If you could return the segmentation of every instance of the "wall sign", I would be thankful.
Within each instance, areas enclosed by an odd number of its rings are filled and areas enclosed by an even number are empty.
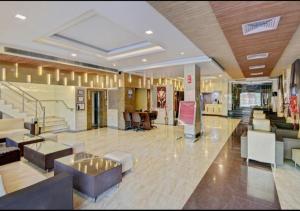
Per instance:
[[[188,84],[192,83],[192,76],[191,75],[187,75],[187,83],[190,83]]]
[[[83,89],[78,89],[76,95],[77,93],[76,100],[76,109],[79,110],[85,110],[85,90]]]

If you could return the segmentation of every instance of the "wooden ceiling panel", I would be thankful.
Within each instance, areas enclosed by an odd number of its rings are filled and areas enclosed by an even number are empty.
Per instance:
[[[281,1],[231,1],[227,2],[223,1],[211,1],[210,4],[222,29],[243,72],[246,77],[251,77],[250,73],[255,72],[264,72],[263,76],[269,76],[298,27],[300,22],[300,2],[288,1],[289,2]],[[279,23],[278,28],[275,30],[244,36],[242,32],[242,24],[260,20],[273,17],[277,16],[281,16]],[[248,61],[246,58],[247,55],[259,53],[265,53],[265,52],[269,53],[269,58],[253,60]],[[249,71],[249,66],[256,65],[261,65],[266,64],[266,68],[253,71],[254,70]]]
[[[216,18],[208,1],[149,1],[150,4],[160,13],[164,16],[179,30],[208,56],[213,57],[224,67],[226,72],[233,78],[236,79],[243,78],[244,76],[225,37]]]

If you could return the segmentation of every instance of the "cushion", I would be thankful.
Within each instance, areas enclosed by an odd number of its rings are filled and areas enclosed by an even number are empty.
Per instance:
[[[24,129],[24,120],[21,118],[12,118],[8,119],[0,119],[0,131],[6,131],[16,129]]]
[[[30,133],[30,131],[26,129],[22,128],[24,129],[17,129],[7,130],[1,131],[0,129],[0,138],[5,138],[11,135],[21,135]]]
[[[282,129],[293,130],[294,129],[294,125],[290,123],[283,123],[277,122],[275,123],[274,123],[277,128]],[[299,128],[299,124],[296,124],[296,130],[300,129]]]
[[[6,196],[6,193],[2,179],[2,177],[0,174],[0,197],[4,196],[5,194]]]
[[[253,130],[267,131],[271,131],[270,120],[264,119],[253,119]]]
[[[104,154],[104,158],[112,160],[118,162],[122,164],[122,173],[123,173],[129,170],[133,167],[133,157],[130,153],[118,151],[114,151],[114,152],[109,153],[105,155]]]

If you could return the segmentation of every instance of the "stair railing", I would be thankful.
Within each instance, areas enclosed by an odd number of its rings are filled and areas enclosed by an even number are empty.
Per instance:
[[[26,111],[25,110],[25,102],[35,102],[35,109],[34,107],[35,115],[35,119],[38,120],[38,110],[39,108],[42,114],[42,118],[43,128],[45,127],[45,108],[42,104],[41,101],[31,95],[27,92],[16,86],[10,82],[5,81],[0,81],[0,85],[3,86],[12,91],[21,97],[22,101],[22,112]],[[2,96],[2,91],[3,91],[0,86],[0,99]]]
[[[42,102],[51,102],[62,103],[66,109],[67,109],[71,111],[72,111],[75,109],[71,107],[63,100],[39,100]]]

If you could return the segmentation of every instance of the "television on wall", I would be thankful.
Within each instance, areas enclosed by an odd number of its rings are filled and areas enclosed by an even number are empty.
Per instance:
[[[240,95],[240,107],[246,107],[261,106],[261,93],[255,92],[242,92]]]

